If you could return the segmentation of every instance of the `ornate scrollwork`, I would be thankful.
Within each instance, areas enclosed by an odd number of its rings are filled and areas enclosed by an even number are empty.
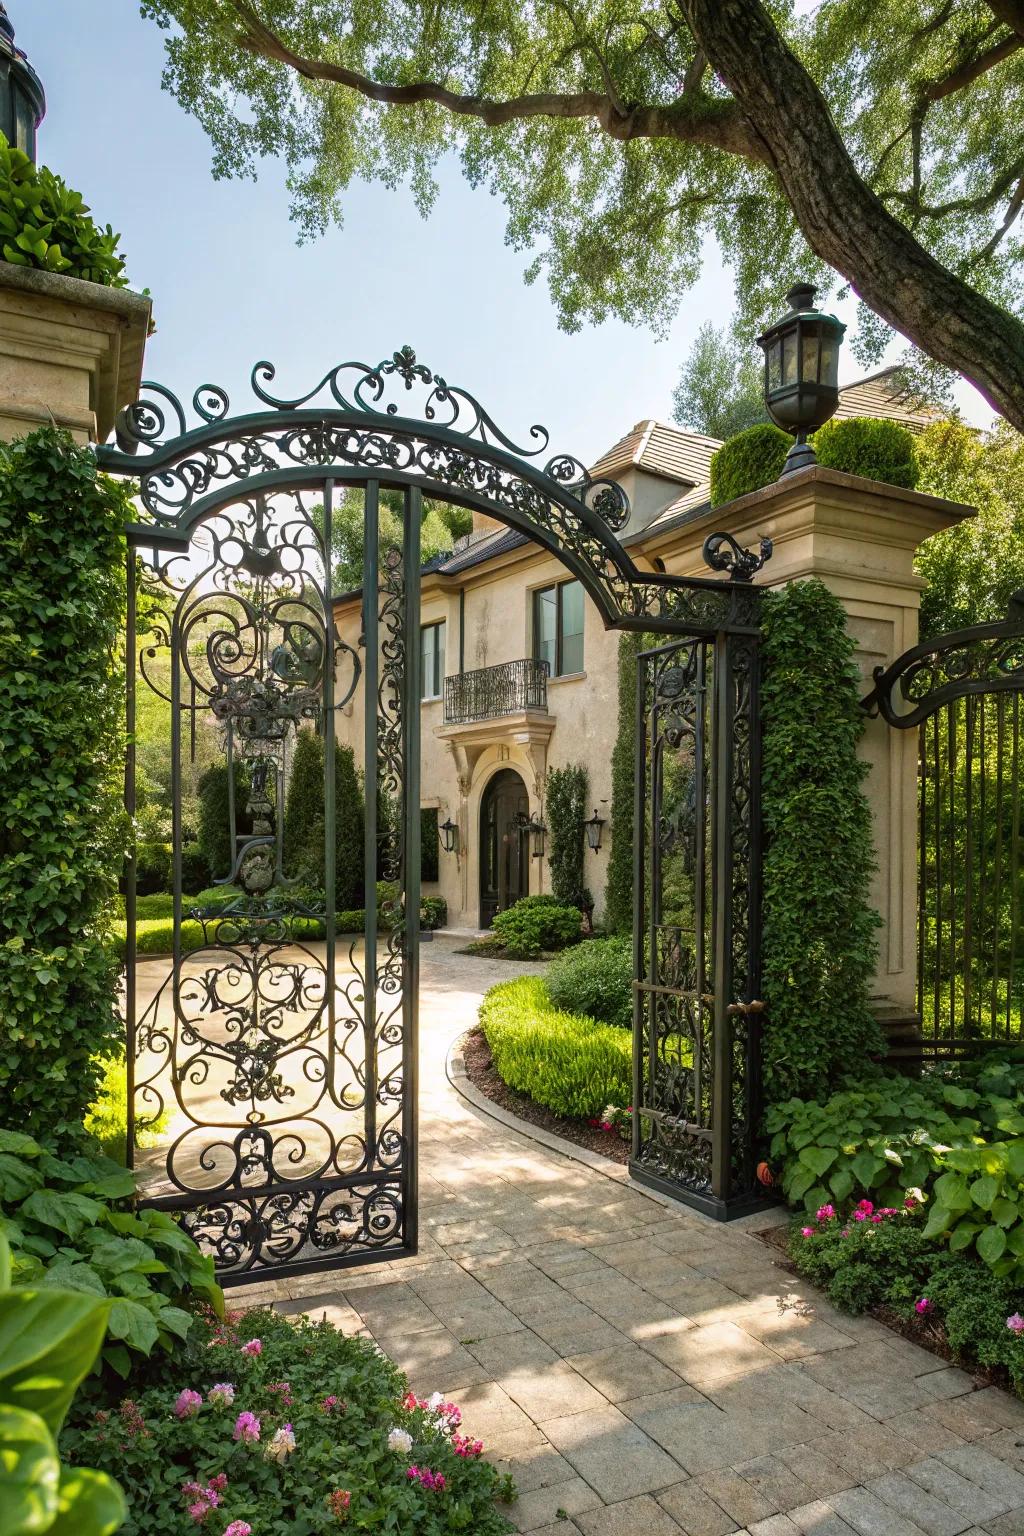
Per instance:
[[[705,563],[714,570],[727,572],[734,581],[749,583],[771,558],[773,551],[773,541],[764,535],[760,536],[758,553],[745,549],[732,534],[725,532],[714,532],[705,539],[702,549],[702,553]]]
[[[878,665],[873,672],[875,686],[860,704],[871,717],[880,714],[890,726],[903,729],[915,727],[948,702],[966,695],[1020,690],[1024,684],[1024,592],[1012,596],[1006,619],[950,632],[936,640],[924,641],[906,651],[887,668]]]

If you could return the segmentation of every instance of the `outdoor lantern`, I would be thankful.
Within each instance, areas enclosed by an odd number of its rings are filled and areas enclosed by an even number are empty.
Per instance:
[[[26,153],[34,163],[36,156],[36,133],[45,111],[45,96],[41,82],[22,51],[15,44],[13,27],[4,5],[0,2],[0,128],[10,144]]]
[[[534,818],[527,813],[518,812],[516,818],[517,825],[532,837],[532,858],[543,858],[546,827],[540,818]]]
[[[595,806],[593,816],[583,822],[586,832],[588,847],[595,852],[600,849],[601,841],[601,831],[605,822],[599,815]]]
[[[813,450],[806,437],[831,418],[839,404],[838,365],[840,343],[847,327],[835,317],[814,309],[815,287],[810,284],[796,284],[787,295],[791,311],[756,340],[765,354],[765,403],[769,416],[780,428],[795,435],[795,441],[786,458],[783,476],[817,461]]]
[[[438,830],[442,846],[446,853],[453,853],[458,851],[458,826],[448,817],[444,822],[439,824]]]

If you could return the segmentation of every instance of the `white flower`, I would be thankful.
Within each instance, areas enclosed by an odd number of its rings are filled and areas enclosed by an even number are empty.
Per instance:
[[[445,1401],[443,1395],[439,1392],[434,1392],[428,1400],[427,1407],[430,1412],[435,1413],[441,1408]]]
[[[396,1426],[389,1433],[387,1443],[389,1450],[407,1453],[412,1449],[413,1441],[412,1437],[406,1430]]]
[[[619,1108],[613,1104],[607,1104],[603,1112],[601,1118],[602,1120],[610,1123],[614,1123],[620,1113]]]
[[[264,1450],[267,1458],[281,1463],[295,1449],[296,1439],[290,1423],[278,1429]]]

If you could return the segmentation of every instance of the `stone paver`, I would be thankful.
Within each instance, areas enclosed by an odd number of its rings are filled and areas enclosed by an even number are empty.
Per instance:
[[[500,965],[457,954],[455,942],[442,937],[424,948],[421,1005],[421,1246],[418,1258],[234,1291],[232,1304],[253,1301],[327,1317],[346,1332],[368,1334],[409,1373],[413,1391],[457,1396],[468,1432],[485,1440],[489,1459],[516,1479],[521,1495],[508,1514],[517,1529],[532,1536],[905,1536],[1024,1536],[1024,1405],[995,1388],[976,1390],[969,1376],[866,1318],[850,1318],[772,1263],[771,1253],[741,1228],[721,1226],[636,1188],[619,1169],[612,1178],[506,1128],[470,1107],[447,1082],[443,1066],[450,1043],[473,1023],[486,986],[537,967]]]

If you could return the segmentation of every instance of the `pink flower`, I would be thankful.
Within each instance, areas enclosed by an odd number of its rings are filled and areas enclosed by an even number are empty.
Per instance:
[[[925,1315],[933,1309],[933,1303],[928,1297],[921,1297],[915,1304],[915,1311],[920,1315]]]
[[[260,1419],[250,1411],[243,1411],[238,1416],[235,1423],[233,1434],[234,1440],[249,1443],[259,1442],[260,1436]]]
[[[255,1337],[241,1346],[241,1352],[245,1355],[253,1357],[258,1356],[262,1353],[262,1341]]]
[[[285,1407],[291,1406],[292,1400],[290,1384],[287,1381],[269,1384],[266,1389],[269,1392],[280,1393],[282,1402]]]
[[[853,1215],[854,1220],[862,1221],[871,1216],[874,1211],[874,1205],[869,1199],[862,1199],[855,1208]]]
[[[210,1404],[216,1406],[229,1406],[233,1404],[236,1389],[232,1383],[217,1383],[210,1388],[207,1395],[207,1399]]]
[[[224,1536],[252,1536],[252,1528],[250,1524],[242,1520],[234,1520],[225,1529]]]
[[[845,1238],[849,1237],[851,1229],[847,1227],[842,1229],[841,1236]]]
[[[221,1473],[210,1478],[208,1484],[209,1488],[214,1490],[219,1493],[224,1491],[228,1485],[228,1479],[226,1474]]]
[[[327,1502],[331,1513],[341,1520],[345,1519],[351,1503],[351,1494],[349,1490],[343,1489],[335,1489],[328,1497]]]
[[[200,1499],[188,1506],[187,1511],[188,1515],[195,1523],[200,1524],[204,1521],[210,1510],[211,1506],[205,1499]]]
[[[835,1209],[830,1202],[819,1207],[816,1213],[816,1220],[820,1223],[831,1219],[835,1217]]]
[[[904,1199],[903,1203],[904,1207],[908,1212],[916,1208],[918,1201],[911,1195],[907,1195]]]
[[[346,1412],[346,1403],[341,1399],[335,1395],[331,1394],[324,1398],[321,1404],[321,1411],[328,1414],[338,1412],[342,1414]]]
[[[1024,1318],[1017,1312],[1006,1318],[1006,1328],[1018,1335],[1024,1332]]]
[[[472,1440],[468,1437],[456,1434],[452,1438],[452,1447],[456,1455],[465,1458],[475,1457],[483,1453],[483,1442],[479,1440]]]
[[[804,1239],[809,1238],[815,1234],[815,1228],[809,1226],[805,1226],[801,1229]]]
[[[422,1468],[412,1465],[407,1470],[407,1478],[411,1481],[417,1481],[425,1488],[431,1491],[443,1491],[446,1485],[446,1480],[443,1474],[433,1472],[428,1468]]]
[[[175,1401],[174,1412],[175,1416],[181,1419],[193,1417],[198,1413],[203,1401],[201,1394],[191,1389],[183,1389]]]

